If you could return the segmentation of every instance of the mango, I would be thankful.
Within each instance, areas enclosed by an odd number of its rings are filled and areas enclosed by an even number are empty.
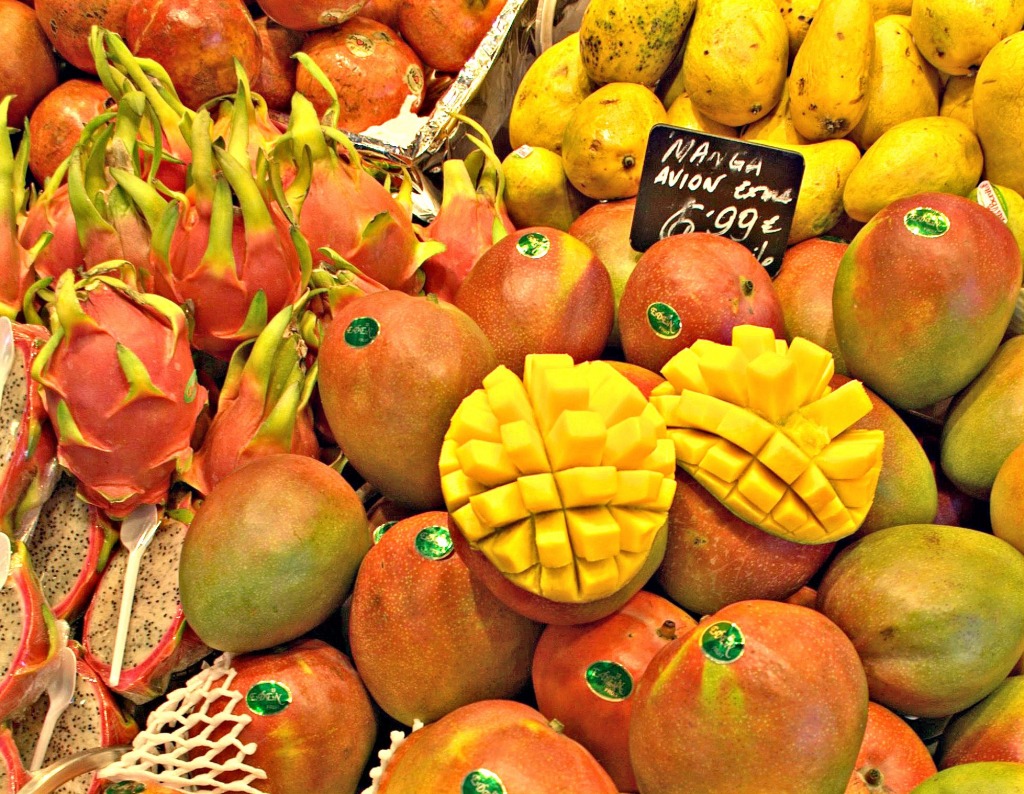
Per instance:
[[[1019,794],[1024,791],[1024,763],[1001,761],[980,761],[961,765],[940,771],[913,789],[910,794],[964,794],[968,792],[983,791],[987,794]]]
[[[890,127],[874,142],[854,168],[846,183],[843,194],[844,207],[848,215],[855,220],[866,222],[893,201],[920,193],[933,192],[966,196],[976,185],[982,174],[983,158],[978,140],[970,129],[955,118],[939,116],[927,116],[908,120]]]
[[[668,106],[666,122],[671,125],[688,129],[692,129],[720,136],[733,138],[737,137],[737,128],[722,124],[710,118],[695,107],[691,98],[685,91],[681,91]]]
[[[1012,675],[1000,684],[990,695],[953,719],[943,733],[938,754],[940,768],[945,768],[994,759],[1024,763],[1024,750],[1020,739],[1024,732],[1024,677]]]
[[[977,135],[977,131],[974,119],[973,106],[973,94],[976,77],[972,75],[952,76],[946,82],[942,91],[939,111],[939,115],[956,118],[964,123]]]
[[[802,44],[814,16],[822,0],[777,0],[779,10],[786,24],[789,40],[789,57],[791,62]]]
[[[959,490],[977,498],[988,499],[996,474],[1010,453],[1024,441],[1024,337],[1015,336],[1003,343],[981,373],[953,402],[943,425],[940,456],[941,469]]]
[[[1024,444],[1020,444],[1008,455],[998,470],[990,494],[989,507],[992,533],[1005,540],[1024,554],[1024,512],[1020,509],[1024,501]]]
[[[697,0],[592,0],[585,8],[579,29],[579,38],[582,60],[588,75],[595,83],[632,82],[653,87],[671,64],[693,15]]]
[[[959,392],[982,370],[998,347],[1012,315],[1021,277],[1020,257],[1012,234],[993,213],[963,197],[931,192],[896,201],[880,212],[855,235],[839,266],[833,289],[833,318],[838,343],[849,372],[893,406],[909,410],[929,407]]]
[[[793,61],[788,80],[791,113],[796,130],[808,140],[818,141],[845,136],[857,125],[866,109],[866,93],[874,44],[874,22],[870,0],[822,0],[802,44]]]
[[[978,70],[972,101],[975,124],[984,155],[986,179],[1024,194],[1024,99],[1019,90],[1024,73],[1024,32],[1018,32],[1006,37],[991,49]]]
[[[805,166],[787,244],[792,245],[828,233],[840,220],[844,211],[844,192],[848,181],[861,159],[861,154],[854,141],[841,139],[817,142],[805,145],[773,142],[774,146],[799,153],[803,156]]]
[[[788,32],[775,0],[700,0],[683,49],[682,78],[684,88],[698,110],[721,124],[736,127],[750,123],[768,114],[781,97],[788,63]]]
[[[570,184],[565,174],[560,154],[554,151],[537,146],[523,145],[511,152],[502,162],[502,173],[504,177],[504,204],[510,218],[517,229],[532,226],[549,226],[565,232],[582,211],[587,201]]]
[[[1006,37],[1019,31],[1024,23],[1024,5],[1016,0],[973,0],[967,3],[960,0],[915,0],[911,9],[910,29],[916,43],[924,57],[938,69],[949,75],[975,74],[991,49]]]

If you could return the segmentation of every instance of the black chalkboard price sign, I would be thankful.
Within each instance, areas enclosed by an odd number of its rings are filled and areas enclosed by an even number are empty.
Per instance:
[[[799,153],[759,143],[728,138],[663,124],[652,127],[648,142],[631,232],[631,246],[638,251],[644,251],[660,239],[676,234],[695,232],[708,232],[725,236],[745,245],[773,277],[780,268],[786,247],[804,169],[803,156]]]

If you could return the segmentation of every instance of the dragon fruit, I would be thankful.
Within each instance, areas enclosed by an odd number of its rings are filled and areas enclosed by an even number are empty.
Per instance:
[[[236,59],[235,67],[238,84],[234,99],[221,101],[213,125],[212,136],[214,140],[223,139],[230,151],[237,148],[237,139],[242,138],[245,142],[245,148],[254,176],[258,174],[261,159],[266,157],[283,131],[270,117],[266,101],[262,96],[252,93],[248,78],[240,63]]]
[[[7,719],[35,700],[48,683],[44,672],[61,645],[61,638],[57,623],[44,597],[25,545],[0,533],[0,544],[5,551],[8,543],[11,552],[7,576],[0,589],[0,720]],[[0,561],[7,557],[0,553]]]
[[[196,663],[210,653],[185,621],[178,593],[178,567],[181,549],[192,515],[190,496],[186,489],[164,514],[159,528],[142,558],[128,632],[122,671],[117,686],[111,688],[134,703],[143,704],[166,692],[171,675]],[[85,658],[108,686],[118,620],[120,600],[128,556],[124,548],[120,545],[114,552],[86,611],[82,631]]]
[[[224,382],[213,421],[193,459],[191,468],[181,475],[181,479],[205,495],[225,476],[255,458],[274,453],[290,453],[317,457],[319,451],[309,401],[316,379],[316,363],[307,369],[305,361],[307,349],[295,321],[302,313],[304,300],[295,306],[288,306],[276,315],[256,339],[243,343],[234,351]]]
[[[0,321],[0,459],[0,530],[19,537],[32,521],[39,508],[48,496],[56,480],[56,442],[41,397],[30,376],[33,361],[50,335],[44,327],[12,322],[4,316]]]
[[[77,283],[72,272],[66,272],[58,279],[51,318],[52,336],[33,363],[32,377],[41,384],[44,404],[57,434],[57,460],[78,480],[81,497],[107,511],[112,518],[123,518],[140,504],[157,504],[164,501],[177,468],[186,469],[192,453],[190,439],[199,414],[206,401],[206,390],[199,385],[187,338],[185,314],[180,307],[160,296],[136,292],[114,276],[117,267],[131,269],[125,262],[94,268]]]
[[[138,732],[138,727],[134,719],[126,713],[106,686],[84,658],[81,646],[72,640],[68,645],[76,654],[76,676],[74,697],[58,720],[43,761],[44,767],[83,750],[129,744]],[[13,721],[13,736],[25,762],[33,756],[35,744],[49,705],[49,697],[43,693],[23,715]],[[100,794],[106,783],[91,772],[82,775],[54,790],[60,794]]]
[[[7,121],[8,111],[12,96],[6,96],[0,103],[0,222],[4,227],[0,237],[0,315],[13,319],[20,313],[25,294],[35,277],[32,268],[34,260],[50,241],[50,235],[39,235],[30,246],[22,245],[19,231],[25,220],[25,213],[30,194],[26,187],[30,134],[27,120],[16,156],[13,150]]]
[[[436,218],[425,228],[424,237],[444,244],[444,250],[428,258],[422,266],[425,276],[424,291],[451,303],[461,283],[482,253],[515,229],[504,207],[504,182],[501,163],[494,152],[492,143],[486,132],[469,118],[459,116],[461,120],[478,131],[480,137],[466,135],[479,148],[474,154],[481,161],[475,178],[470,174],[470,160],[448,159],[442,163],[443,193],[441,206]]]
[[[305,240],[276,201],[268,201],[248,167],[247,142],[243,135],[231,140],[229,150],[214,146],[211,139],[211,121],[207,110],[199,112],[192,127],[191,187],[168,204],[154,236],[151,257],[156,270],[156,291],[179,304],[190,303],[194,322],[192,346],[220,359],[229,359],[236,346],[255,337],[275,313],[296,301],[308,283],[311,261]],[[233,206],[233,196],[237,197],[239,206]]]
[[[73,621],[83,612],[109,560],[112,549],[117,540],[117,533],[106,515],[96,507],[76,498],[76,481],[65,472],[40,511],[37,522],[26,541],[47,600],[56,618]]]
[[[0,794],[16,794],[28,781],[28,774],[25,769],[9,723],[0,723]]]
[[[312,251],[329,248],[370,278],[389,288],[417,293],[423,279],[419,269],[422,262],[443,248],[439,243],[420,240],[412,223],[411,202],[412,182],[404,179],[397,199],[363,167],[362,158],[349,138],[333,126],[322,125],[313,104],[301,94],[295,93],[292,99],[292,110],[288,129],[275,145],[270,158],[271,166],[281,172],[285,196]],[[334,101],[325,118],[337,119],[337,95],[324,77],[325,85]],[[321,72],[302,52],[297,57],[314,73]],[[339,156],[334,146],[340,146],[345,156]]]

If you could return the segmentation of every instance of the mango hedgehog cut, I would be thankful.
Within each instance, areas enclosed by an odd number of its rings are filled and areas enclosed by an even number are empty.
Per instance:
[[[455,523],[473,548],[480,550],[511,582],[552,601],[575,603],[590,602],[612,595],[632,579],[647,561],[655,537],[664,524],[675,492],[675,449],[663,419],[636,386],[606,362],[594,361],[576,364],[569,355],[533,354],[527,356],[523,380],[502,365],[484,377],[483,386],[466,397],[453,415],[443,443],[439,463],[444,499]]]
[[[675,355],[661,370],[666,380],[651,392],[651,403],[663,418],[679,465],[737,516],[773,535],[804,544],[829,543],[851,534],[860,527],[873,501],[882,463],[883,431],[849,429],[873,408],[861,382],[851,381],[834,390],[829,385],[835,369],[831,353],[800,336],[789,343],[775,339],[772,329],[749,325],[735,326],[731,346],[701,339]]]

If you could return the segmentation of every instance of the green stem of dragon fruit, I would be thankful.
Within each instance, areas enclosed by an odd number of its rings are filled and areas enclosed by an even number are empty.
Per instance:
[[[336,128],[340,114],[340,107],[338,95],[331,81],[319,66],[306,52],[298,51],[293,56],[310,74],[320,85],[329,96],[330,103],[322,118],[323,125],[329,128]]]
[[[215,194],[215,181],[211,118],[208,111],[204,109],[197,114],[192,133],[192,161],[190,170],[193,201],[201,215],[209,215]]]
[[[155,230],[163,218],[169,204],[150,183],[127,170],[111,167],[109,171],[110,176],[117,184],[131,199],[143,215],[150,230]]]
[[[113,233],[114,229],[104,218],[100,211],[91,199],[84,167],[82,162],[85,155],[81,143],[73,147],[68,170],[68,198],[74,217],[79,241],[84,248],[91,236],[97,232]]]

